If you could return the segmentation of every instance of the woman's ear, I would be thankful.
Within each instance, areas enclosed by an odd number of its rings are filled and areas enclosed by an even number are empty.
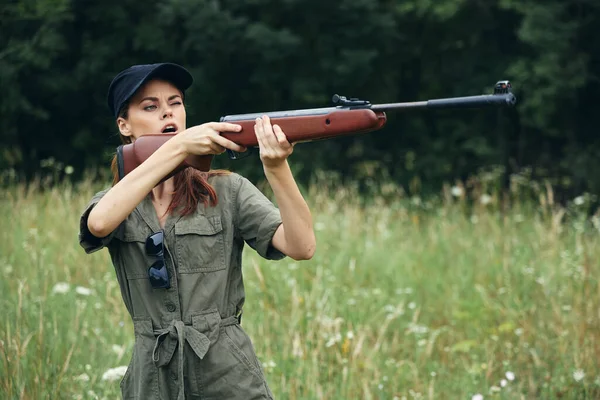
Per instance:
[[[132,135],[131,128],[127,120],[121,117],[120,116],[117,120],[117,125],[121,134],[128,137]]]

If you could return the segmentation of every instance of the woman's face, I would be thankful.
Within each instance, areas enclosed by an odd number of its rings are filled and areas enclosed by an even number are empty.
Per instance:
[[[172,84],[168,82],[160,80],[151,80],[143,85],[130,100],[129,105],[127,119],[120,117],[116,120],[121,133],[125,136],[129,136],[133,141],[141,136],[148,134],[178,133],[186,129],[186,113],[181,92]]]

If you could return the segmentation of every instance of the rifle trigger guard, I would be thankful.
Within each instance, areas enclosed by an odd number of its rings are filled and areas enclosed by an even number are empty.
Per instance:
[[[239,153],[236,152],[232,150],[228,149],[226,149],[226,151],[228,155],[231,160],[235,160],[239,159]]]
[[[228,155],[231,160],[238,160],[243,159],[249,156],[253,153],[254,148],[252,147],[248,147],[244,153],[240,153],[229,149],[225,149]]]

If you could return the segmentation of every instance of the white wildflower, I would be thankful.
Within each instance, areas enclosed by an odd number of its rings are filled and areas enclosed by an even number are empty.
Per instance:
[[[394,313],[396,311],[396,307],[390,304],[388,304],[384,306],[384,311],[387,313]]]
[[[484,399],[483,395],[479,394],[476,394],[472,396],[472,400],[482,400]]]
[[[585,201],[584,197],[583,196],[579,196],[574,199],[574,204],[578,206],[583,205]]]
[[[326,226],[324,223],[318,222],[314,225],[315,230],[320,231],[324,230]]]
[[[419,347],[421,347],[427,344],[427,340],[423,339],[422,339],[420,340],[419,340],[417,344],[418,344]]]
[[[53,288],[52,291],[53,294],[63,294],[68,292],[70,288],[70,286],[68,283],[64,282],[58,282],[60,283],[56,283]]]
[[[420,334],[424,334],[428,332],[429,330],[429,328],[425,326],[412,323],[409,325],[408,332],[411,333]]]
[[[505,387],[507,385],[507,381],[504,379],[503,378],[500,382],[500,386],[503,387]]]
[[[492,199],[492,197],[491,196],[487,194],[483,194],[480,199],[480,203],[483,205],[487,205],[487,204],[491,203]]]
[[[75,289],[76,293],[77,293],[84,296],[89,296],[91,293],[92,295],[92,290],[88,288],[80,286],[77,286]]]
[[[415,302],[411,302],[408,304],[408,308],[410,309],[414,309],[416,308],[416,304]]]
[[[102,376],[102,380],[105,381],[113,381],[121,379],[125,374],[127,370],[128,366],[119,366],[119,367],[108,369]]]
[[[455,197],[459,197],[463,195],[463,190],[461,187],[455,186],[451,188],[451,194]]]
[[[509,371],[507,371],[505,375],[506,377],[509,381],[513,381],[515,378],[515,376],[513,372]]]
[[[276,363],[273,360],[269,360],[271,361],[265,362],[262,364],[264,369],[269,372],[273,372],[271,371],[276,367]]]
[[[578,382],[582,380],[585,376],[585,374],[583,370],[579,369],[575,371],[574,370],[573,376],[574,380]]]
[[[303,352],[302,346],[299,335],[296,333],[293,340],[293,344],[292,355],[297,358],[301,358],[304,354],[304,350]]]
[[[413,289],[409,287],[405,288],[400,288],[396,289],[395,293],[399,295],[404,294],[409,294],[413,292]]]
[[[491,386],[490,388],[490,392],[498,392],[502,389],[500,387],[493,385],[495,386]]]
[[[543,286],[546,282],[544,278],[544,277],[539,276],[536,280],[537,283]]]
[[[330,347],[337,343],[341,342],[342,337],[340,333],[336,333],[334,336],[330,337],[326,344],[326,347]]]
[[[323,328],[328,329],[330,329],[338,327],[343,323],[344,319],[340,317],[334,318],[332,318],[327,316],[323,316],[319,318],[319,319]]]
[[[112,347],[112,351],[115,353],[120,355],[121,354],[124,352],[124,346],[116,345],[118,344],[113,344]]]
[[[521,336],[523,334],[523,330],[522,328],[519,328],[515,329],[514,333],[518,336]]]
[[[65,168],[65,173],[68,175],[72,174],[74,171],[74,167],[70,165],[67,165]]]
[[[75,380],[84,382],[88,382],[90,379],[89,375],[85,373],[83,373],[78,376],[75,377]]]
[[[348,331],[346,336],[347,336],[348,339],[352,339],[354,338],[354,334],[353,331]]]

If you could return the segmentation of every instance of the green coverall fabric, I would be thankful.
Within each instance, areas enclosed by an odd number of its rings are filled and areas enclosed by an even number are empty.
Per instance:
[[[240,325],[238,317],[244,305],[245,295],[241,264],[244,242],[265,259],[278,260],[286,256],[271,245],[272,238],[281,221],[280,211],[250,182],[236,173],[222,176],[213,176],[209,180],[218,195],[218,204],[213,207],[200,204],[193,214],[183,217],[176,214],[169,215],[164,226],[165,259],[171,284],[170,289],[153,289],[148,278],[148,269],[156,259],[145,254],[145,243],[148,236],[161,230],[158,219],[149,194],[111,234],[103,238],[93,237],[87,227],[87,219],[91,210],[108,190],[101,191],[93,197],[81,215],[79,242],[88,254],[106,247],[112,260],[124,303],[133,321],[135,340],[133,354],[126,373],[121,382],[123,399],[204,399],[272,399],[272,395],[250,339]]]

